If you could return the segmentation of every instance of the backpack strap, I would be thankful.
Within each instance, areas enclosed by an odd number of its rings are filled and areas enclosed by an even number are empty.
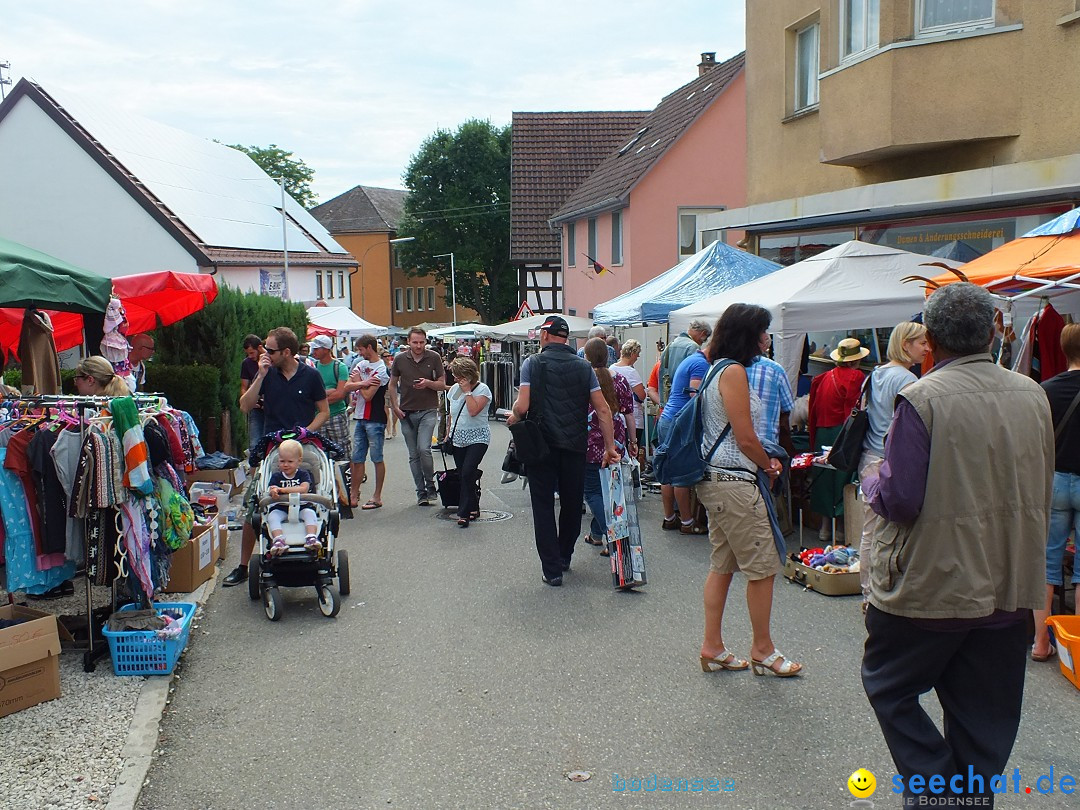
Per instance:
[[[1057,441],[1065,427],[1069,422],[1070,418],[1073,414],[1080,403],[1080,390],[1073,399],[1059,423],[1055,426],[1054,439]]]
[[[734,364],[735,361],[726,358],[718,361],[712,367],[700,385],[695,404],[697,408],[697,416],[700,424],[702,418],[700,408],[700,399],[701,395],[711,383],[714,377],[718,376],[721,372],[729,366]],[[703,460],[708,464],[711,460],[721,443],[725,440],[731,429],[730,421],[729,421]]]

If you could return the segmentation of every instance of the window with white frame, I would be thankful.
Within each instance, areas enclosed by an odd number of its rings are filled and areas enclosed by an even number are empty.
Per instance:
[[[574,267],[576,264],[576,223],[571,223],[566,226],[566,262],[568,267]]]
[[[406,311],[411,312],[414,310],[413,295],[413,289],[413,287],[405,288],[405,295]]]
[[[613,265],[618,265],[623,263],[623,244],[622,211],[617,211],[611,213],[611,261]]]
[[[917,35],[932,35],[946,33],[953,31],[993,26],[995,16],[995,0],[916,0],[916,14],[915,27]]]
[[[816,106],[819,100],[818,89],[819,63],[819,24],[816,22],[797,31],[795,36],[794,105],[795,112]]]
[[[315,270],[316,294],[316,299],[323,299],[323,275],[321,270]]]
[[[342,269],[338,271],[338,286],[339,298],[346,298],[345,289],[345,271]]]
[[[429,311],[435,311],[435,287],[430,285],[427,289],[427,302]]]
[[[879,0],[841,0],[841,57],[846,58],[874,48],[879,44],[879,31],[880,13]]]
[[[394,289],[395,307],[395,312],[403,312],[403,288],[399,287]]]
[[[590,265],[596,257],[597,249],[597,227],[596,218],[589,218],[587,223],[588,237],[588,256],[592,257],[589,261]]]
[[[416,308],[418,311],[422,311],[425,309],[424,305],[424,301],[423,288],[417,287],[416,290]]]

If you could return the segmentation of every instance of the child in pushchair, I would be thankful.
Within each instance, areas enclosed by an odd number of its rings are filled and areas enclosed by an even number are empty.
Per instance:
[[[304,453],[303,446],[293,438],[281,442],[277,447],[279,469],[269,479],[268,495],[275,500],[280,496],[295,493],[302,495],[313,492],[314,481],[310,472],[300,467]],[[285,541],[283,525],[288,517],[289,505],[274,503],[266,517],[270,532],[271,546],[268,553],[272,556],[279,556],[289,550],[289,544]],[[318,537],[317,517],[314,509],[300,498],[299,518],[304,522],[306,534],[304,548],[309,551],[318,552],[322,545]]]

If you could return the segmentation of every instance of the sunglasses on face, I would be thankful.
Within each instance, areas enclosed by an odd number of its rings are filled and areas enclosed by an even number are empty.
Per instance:
[[[269,354],[273,355],[284,350],[277,348],[265,347],[265,351]]]

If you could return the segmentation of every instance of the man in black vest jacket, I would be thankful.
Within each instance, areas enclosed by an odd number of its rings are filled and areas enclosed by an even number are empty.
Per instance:
[[[507,423],[512,424],[528,417],[538,423],[551,451],[545,461],[527,468],[537,550],[541,561],[544,582],[553,586],[561,586],[563,573],[569,570],[574,547],[581,529],[587,434],[588,407],[590,402],[596,412],[605,446],[604,464],[619,462],[620,454],[614,444],[612,416],[593,369],[568,346],[569,327],[564,318],[552,314],[540,328],[541,352],[527,359],[522,367],[519,393]],[[557,490],[560,496],[561,508],[557,527],[555,518],[554,495]]]

